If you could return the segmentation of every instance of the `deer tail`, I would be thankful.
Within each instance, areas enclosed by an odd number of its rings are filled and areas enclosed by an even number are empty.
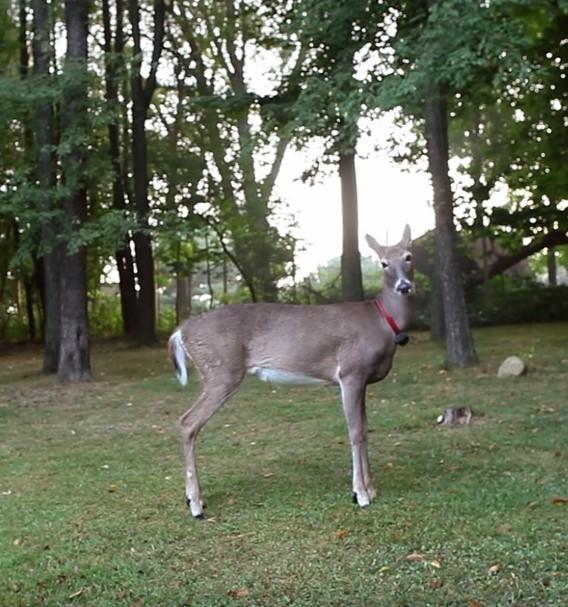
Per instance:
[[[169,339],[168,346],[170,358],[175,368],[177,377],[180,383],[185,386],[188,382],[188,374],[186,362],[187,351],[185,347],[180,328],[173,333]]]

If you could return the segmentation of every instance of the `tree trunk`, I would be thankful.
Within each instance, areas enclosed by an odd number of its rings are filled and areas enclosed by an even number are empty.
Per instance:
[[[118,111],[119,106],[118,93],[119,68],[122,61],[121,56],[124,50],[123,33],[123,5],[121,0],[116,1],[116,28],[114,49],[112,42],[112,33],[109,0],[102,0],[104,39],[105,63],[105,97],[112,111]],[[137,321],[137,297],[136,290],[134,264],[130,247],[130,237],[126,233],[124,245],[116,250],[115,255],[119,277],[119,284],[124,335],[133,336]],[[109,123],[108,128],[110,157],[113,169],[113,208],[123,212],[126,208],[126,202],[123,179],[124,175],[120,157],[120,116],[118,112]]]
[[[56,373],[59,359],[61,326],[60,322],[61,266],[61,245],[57,244],[58,226],[55,218],[43,222],[41,230],[41,239],[47,251],[43,256],[43,295],[44,321],[43,325],[44,345],[43,372],[48,373]],[[47,211],[53,207],[53,194],[56,182],[56,163],[53,151],[54,142],[54,115],[51,101],[46,95],[38,105],[36,116],[36,134],[37,156],[36,175],[39,187],[46,196],[44,205]],[[49,8],[46,0],[32,0],[33,14],[33,43],[34,75],[46,85],[50,77],[50,62],[52,51],[50,43],[50,21]]]
[[[67,47],[64,70],[67,74],[67,83],[63,93],[63,111],[62,118],[63,136],[69,140],[69,151],[61,159],[66,186],[70,191],[63,203],[68,222],[73,226],[79,225],[85,219],[87,208],[87,192],[84,179],[85,152],[81,143],[76,143],[86,131],[87,105],[87,94],[86,73],[89,0],[65,0],[65,19],[67,35]],[[61,325],[61,344],[57,376],[60,381],[84,381],[91,380],[88,319],[87,312],[87,283],[86,250],[81,246],[76,252],[66,251],[62,266]]]
[[[444,95],[438,90],[433,90],[426,101],[424,114],[429,166],[432,180],[436,231],[437,257],[437,268],[442,293],[447,359],[447,364],[451,366],[461,366],[476,362],[477,358],[468,320],[462,276],[457,256],[455,228],[453,214],[453,198],[448,170],[448,131],[447,104]]]
[[[139,221],[146,230],[135,233],[133,237],[136,255],[136,264],[139,290],[138,295],[138,319],[135,335],[140,344],[153,344],[156,340],[156,316],[154,267],[151,237],[147,231],[150,208],[148,197],[148,181],[147,141],[145,127],[149,103],[156,86],[156,71],[163,44],[165,7],[163,0],[154,0],[154,40],[151,71],[145,85],[141,73],[142,53],[140,27],[140,13],[138,0],[129,0],[129,17],[132,29],[135,61],[132,66],[131,88],[132,108],[132,163],[134,200]]]
[[[339,172],[341,183],[342,213],[343,225],[343,247],[341,261],[342,296],[344,301],[361,301],[364,297],[360,255],[358,247],[358,205],[355,160],[355,151],[340,154],[339,163]]]
[[[554,247],[547,247],[547,264],[548,284],[551,288],[557,286],[557,267],[556,256]]]

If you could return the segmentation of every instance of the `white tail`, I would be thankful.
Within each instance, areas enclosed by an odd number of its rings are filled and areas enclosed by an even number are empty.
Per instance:
[[[188,382],[188,375],[186,361],[187,352],[182,340],[181,331],[177,329],[171,336],[168,343],[170,356],[176,370],[177,377],[180,383],[185,386]]]
[[[390,247],[381,246],[371,237],[367,237],[368,244],[378,255],[385,274],[385,287],[378,300],[317,306],[274,304],[245,304],[226,306],[188,320],[178,328],[169,341],[170,353],[181,384],[187,384],[186,355],[191,358],[203,381],[202,393],[193,406],[180,419],[186,464],[186,499],[192,514],[199,518],[204,515],[195,459],[195,440],[202,427],[230,396],[235,393],[246,375],[250,373],[264,380],[291,383],[331,383],[339,386],[352,450],[353,474],[353,493],[359,506],[367,506],[376,495],[371,476],[367,448],[367,422],[365,404],[366,386],[384,378],[390,370],[397,344],[404,345],[408,338],[400,332],[409,325],[412,308],[412,256],[410,252],[410,232],[407,225],[400,243]]]

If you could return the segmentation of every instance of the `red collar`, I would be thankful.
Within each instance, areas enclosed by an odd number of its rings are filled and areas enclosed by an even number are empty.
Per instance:
[[[377,298],[373,300],[377,309],[382,316],[395,334],[395,342],[399,345],[406,345],[409,340],[408,336],[402,332],[398,324],[391,314],[389,313],[381,299]]]
[[[381,299],[375,298],[374,303],[377,308],[379,312],[384,318],[393,331],[397,335],[401,332],[400,328],[396,321],[393,317],[388,311]]]

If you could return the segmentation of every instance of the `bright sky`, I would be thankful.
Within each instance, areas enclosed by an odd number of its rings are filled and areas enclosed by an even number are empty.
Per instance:
[[[410,225],[413,237],[417,237],[434,226],[434,218],[431,203],[431,184],[426,172],[419,170],[412,172],[405,171],[391,160],[387,151],[374,151],[372,141],[393,125],[382,123],[375,126],[373,137],[363,139],[358,149],[360,155],[356,161],[359,207],[359,243],[362,256],[368,256],[370,251],[364,239],[365,233],[371,233],[380,243],[389,244],[400,241],[405,223]],[[337,174],[323,178],[314,186],[302,183],[300,176],[309,165],[309,154],[291,150],[286,156],[276,185],[278,195],[289,205],[298,225],[295,234],[301,241],[297,261],[300,276],[304,276],[329,260],[341,255],[342,244],[341,195],[339,178]]]

